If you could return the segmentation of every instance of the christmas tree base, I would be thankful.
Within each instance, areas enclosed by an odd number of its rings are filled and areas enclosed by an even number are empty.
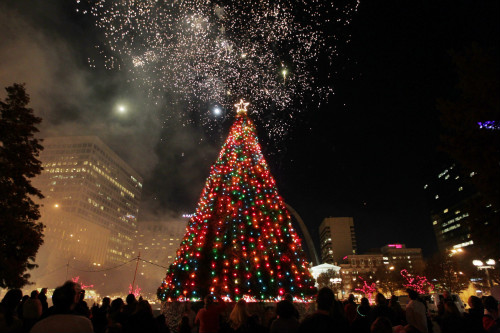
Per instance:
[[[242,299],[249,303],[276,303],[284,299],[283,297],[279,297],[266,299],[259,299],[248,295],[244,295],[243,297],[234,300],[227,296],[221,296],[225,303],[234,303]],[[176,299],[168,298],[161,302],[164,303],[181,302],[179,303],[189,302],[194,303],[199,302],[203,302],[203,299],[199,298],[191,298],[179,297]],[[308,303],[315,302],[314,296],[309,296],[304,298],[294,297],[293,300],[294,303]]]

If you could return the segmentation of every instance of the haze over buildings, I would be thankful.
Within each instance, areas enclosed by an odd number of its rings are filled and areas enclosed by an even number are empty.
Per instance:
[[[161,281],[165,276],[166,268],[174,261],[177,251],[186,232],[187,223],[187,219],[169,219],[171,220],[153,221],[140,221],[138,224],[138,229],[136,237],[136,248],[143,260],[140,264],[137,282],[141,289],[147,291],[155,291]]]
[[[41,270],[35,271],[34,276],[40,276],[41,280],[54,278],[53,274],[60,274],[56,277],[61,281],[61,266],[68,266],[81,269],[108,267],[130,261],[134,255],[134,239],[137,228],[137,218],[142,189],[143,178],[98,138],[93,136],[81,136],[77,137],[54,137],[44,139],[44,149],[40,155],[44,170],[33,182],[35,187],[39,188],[45,197],[41,202],[41,221],[46,225],[44,243],[36,257]]]

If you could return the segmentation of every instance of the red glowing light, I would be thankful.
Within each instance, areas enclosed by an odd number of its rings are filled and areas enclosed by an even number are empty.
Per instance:
[[[414,276],[411,274],[405,269],[403,269],[400,273],[402,276],[407,282],[407,283],[402,285],[405,286],[403,287],[412,289],[416,291],[420,294],[424,294],[430,291],[434,290],[434,285],[430,282],[429,282],[425,276],[417,276],[419,275]]]

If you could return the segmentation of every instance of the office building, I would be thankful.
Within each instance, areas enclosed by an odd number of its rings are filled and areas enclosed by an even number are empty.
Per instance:
[[[417,273],[423,273],[425,267],[421,248],[407,248],[405,244],[389,244],[381,247],[381,252],[383,256],[383,264],[389,267],[393,267],[398,270],[406,269],[410,272]]]
[[[378,250],[374,250],[372,253],[348,255],[343,258],[343,262],[340,266],[340,271],[343,283],[344,290],[352,290],[355,286],[359,276],[365,276],[371,279],[375,278],[378,271],[386,272],[393,271],[399,272],[404,269],[414,274],[422,274],[425,268],[421,248],[406,248],[405,244],[389,244],[384,246]]]
[[[136,249],[140,254],[140,258],[144,260],[139,263],[139,275],[136,283],[144,290],[151,290],[155,292],[160,283],[165,276],[167,267],[173,262],[185,234],[188,221],[185,219],[174,219],[163,221],[139,221],[136,239]]]
[[[348,255],[343,258],[343,263],[340,264],[340,272],[343,283],[344,290],[353,290],[356,284],[355,280],[356,281],[360,275],[365,275],[370,276],[370,274],[376,275],[375,274],[377,270],[384,266],[383,261],[383,257],[381,253],[370,253],[366,254],[360,254]]]
[[[423,186],[426,191],[431,209],[431,219],[439,250],[442,252],[447,253],[454,249],[466,247],[470,246],[474,244],[469,221],[470,205],[476,194],[470,183],[455,164],[451,164],[447,167],[442,169],[440,173],[433,179]],[[474,177],[476,173],[472,172],[467,177]]]
[[[134,235],[137,229],[137,218],[142,188],[142,178],[125,162],[97,137],[84,136],[86,137],[56,137],[44,139],[43,145],[45,149],[41,152],[40,157],[44,170],[33,182],[34,186],[40,189],[45,197],[41,201],[41,221],[45,224],[43,244],[36,259],[41,269],[45,269],[45,276],[51,269],[56,271],[61,264],[73,267],[86,268],[84,267],[102,268],[127,262],[133,258]]]
[[[356,241],[353,218],[351,217],[330,217],[324,219],[321,224],[319,230],[320,236],[321,258],[323,263],[336,264],[341,263],[344,257],[356,253]]]

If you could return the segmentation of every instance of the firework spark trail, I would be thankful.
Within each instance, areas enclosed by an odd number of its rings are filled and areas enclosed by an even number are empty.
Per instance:
[[[246,97],[253,103],[252,114],[260,117],[270,110],[287,115],[286,119],[291,119],[298,110],[291,108],[293,102],[301,104],[306,96],[319,101],[333,91],[330,87],[317,85],[315,78],[320,54],[335,58],[337,50],[337,37],[331,32],[331,28],[348,25],[360,1],[352,1],[340,7],[331,2],[314,0],[291,1],[287,0],[241,1],[180,0],[176,1],[155,0],[85,1],[77,0],[78,10],[95,15],[97,27],[104,31],[108,49],[118,56],[106,57],[106,65],[109,69],[121,66],[149,90],[149,97],[158,100],[164,98],[166,92],[174,93],[194,108],[200,102],[218,104],[229,109],[237,98]],[[279,136],[285,130],[289,121],[282,117],[268,117],[264,125],[273,129],[272,134]],[[200,120],[207,116],[200,113]],[[275,122],[270,118],[281,118]],[[336,16],[336,22],[329,21]]]

